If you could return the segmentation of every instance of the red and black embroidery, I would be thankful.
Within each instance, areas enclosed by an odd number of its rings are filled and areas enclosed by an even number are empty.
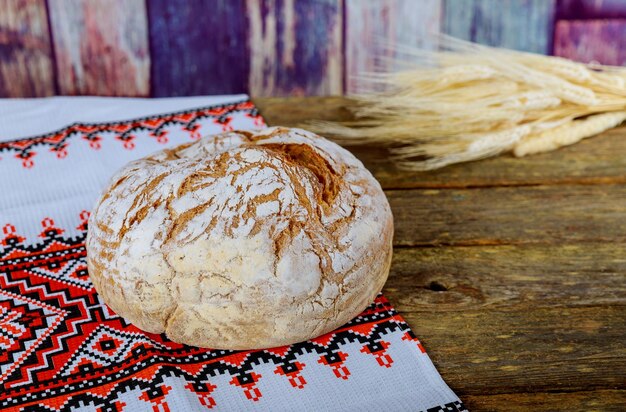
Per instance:
[[[65,158],[68,154],[68,147],[70,143],[70,138],[77,136],[95,150],[100,149],[104,135],[120,142],[125,149],[132,150],[135,146],[136,133],[140,131],[148,131],[150,137],[163,144],[168,142],[168,128],[173,127],[180,127],[193,139],[200,139],[200,120],[211,119],[213,123],[220,126],[222,131],[229,131],[233,129],[231,124],[234,113],[242,113],[246,116],[251,118],[256,126],[263,127],[264,121],[251,101],[247,100],[238,103],[212,106],[162,115],[158,115],[124,121],[104,123],[76,123],[62,129],[44,135],[9,141],[0,142],[0,153],[13,153],[13,157],[19,159],[24,167],[29,168],[34,166],[34,159],[37,154],[36,148],[46,148],[60,158]]]
[[[138,388],[142,390],[142,400],[159,408],[168,389],[162,378],[169,376],[180,377],[187,382],[186,389],[196,394],[200,402],[208,407],[216,403],[211,394],[217,387],[210,381],[213,376],[227,374],[233,377],[229,384],[240,388],[250,401],[258,401],[263,395],[256,384],[263,376],[255,371],[255,365],[271,363],[275,365],[274,373],[287,379],[295,390],[304,388],[308,383],[300,373],[308,366],[298,360],[303,353],[316,354],[318,364],[326,365],[338,379],[349,379],[351,373],[344,363],[348,356],[341,348],[348,342],[361,344],[363,356],[371,356],[380,367],[390,367],[394,361],[386,352],[389,344],[383,337],[392,331],[403,331],[419,344],[406,324],[382,296],[360,315],[342,328],[313,340],[283,347],[254,351],[207,350],[177,344],[160,335],[144,333],[117,316],[100,301],[87,276],[84,242],[88,212],[80,214],[79,235],[70,237],[49,218],[43,220],[40,242],[29,245],[12,224],[5,225],[2,231],[0,261],[0,367],[4,372],[0,377],[0,408],[33,405],[34,410],[43,406],[64,405],[60,410],[70,410],[78,405],[92,404],[101,410],[119,410],[119,393]]]
[[[209,350],[185,346],[169,341],[165,336],[145,333],[115,314],[99,299],[88,277],[84,243],[89,212],[77,213],[75,228],[59,227],[52,218],[43,218],[36,240],[24,235],[25,226],[32,232],[28,219],[12,224],[0,221],[0,410],[19,411],[69,411],[84,407],[102,412],[141,409],[169,412],[171,401],[185,398],[184,393],[193,397],[207,409],[230,406],[220,404],[223,394],[233,391],[245,402],[264,407],[272,403],[272,397],[264,394],[264,381],[283,382],[291,394],[320,392],[329,379],[341,384],[356,382],[362,378],[352,361],[366,362],[373,379],[378,379],[395,366],[403,366],[396,357],[406,350],[411,357],[426,353],[415,335],[382,295],[358,317],[337,330],[309,341],[287,346],[255,351]],[[233,127],[263,127],[264,121],[250,101],[125,121],[96,124],[75,124],[56,132],[30,138],[0,143],[0,154],[9,153],[21,160],[21,167],[32,168],[38,151],[42,160],[48,157],[67,158],[69,146],[82,143],[103,154],[132,159],[141,153],[126,154],[126,149],[153,150],[152,141],[162,144],[200,138],[200,133],[229,130]],[[428,412],[466,412],[462,402],[445,400],[441,405],[428,408]],[[70,163],[57,174],[69,179]],[[54,212],[67,218],[67,209]],[[8,159],[5,168],[16,167]]]

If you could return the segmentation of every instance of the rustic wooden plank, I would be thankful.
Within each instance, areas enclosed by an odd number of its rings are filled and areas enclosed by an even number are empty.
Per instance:
[[[463,397],[464,404],[472,411],[503,411],[516,412],[539,411],[570,411],[623,412],[626,408],[626,390],[599,390],[597,391],[590,391],[555,393],[549,392],[535,393],[489,395],[472,395]]]
[[[249,25],[250,63],[249,90],[253,96],[310,95],[326,95],[341,94],[343,90],[342,67],[342,27],[343,15],[342,2],[338,0],[306,0],[302,1],[288,0],[246,0]]]
[[[626,126],[606,132],[601,135],[555,151],[531,156],[519,159],[507,154],[474,162],[452,165],[439,170],[427,172],[410,172],[399,170],[389,156],[386,149],[366,147],[348,147],[355,155],[359,157],[385,188],[452,188],[531,185],[594,184],[626,183],[626,175],[623,171],[626,167]]]
[[[103,0],[99,1],[79,0],[48,0],[53,41],[57,67],[57,78],[60,94],[84,94],[126,96],[145,96],[149,94],[149,76],[150,58],[148,48],[147,20],[144,0]]]
[[[429,0],[417,2],[412,0],[386,0],[371,2],[356,0],[347,0],[345,4],[346,10],[345,29],[346,89],[347,93],[358,93],[363,86],[357,77],[365,72],[380,71],[390,72],[401,68],[391,60],[397,55],[392,48],[397,45],[404,46],[420,47],[430,49],[438,47],[431,34],[440,32],[440,25],[442,4],[441,0]]]
[[[247,81],[249,69],[248,47],[247,43],[248,29],[245,11],[245,4],[243,0],[232,1],[172,0],[149,0],[148,6],[150,44],[152,64],[151,69],[152,96],[173,96],[238,93],[247,92]]]
[[[623,0],[557,0],[556,19],[572,20],[573,19],[591,19],[614,18],[622,18],[626,17],[626,2]]]
[[[49,33],[45,0],[10,0],[3,2],[0,14],[0,97],[27,97],[46,96],[54,94],[53,64],[52,60]]]
[[[555,29],[554,50],[555,55],[586,63],[594,62],[603,64],[621,66],[626,64],[626,19],[613,19],[609,20],[592,20],[558,21]]]
[[[394,214],[395,226],[395,245],[486,245],[576,242],[626,242],[626,185],[582,185],[570,186],[557,186],[505,187],[478,189],[411,190],[386,192]]]
[[[351,146],[347,148],[359,157],[385,188],[449,188],[530,185],[626,183],[626,126],[608,131],[599,136],[585,140],[577,144],[551,152],[518,159],[507,155],[475,162],[449,166],[441,170],[426,172],[408,172],[397,169],[384,148],[368,146]],[[350,117],[344,106],[350,101],[340,97],[327,98],[315,97],[297,99],[267,98],[259,98],[254,101],[270,125],[302,126],[304,122],[314,119],[333,120],[344,120]]]
[[[444,311],[424,310],[398,305],[397,307],[420,339],[443,378],[459,396],[510,393],[580,391],[603,389],[626,389],[626,350],[622,340],[626,334],[626,306],[602,306],[571,308],[526,308],[519,310],[468,310],[451,313]]]
[[[554,0],[475,0],[459,1],[445,0],[444,7],[443,30],[447,33],[460,38],[488,45],[540,53],[548,53],[551,47],[553,20],[555,4]]]
[[[439,170],[427,172],[410,172],[399,170],[389,158],[386,150],[380,148],[356,147],[349,147],[366,165],[386,188],[450,188],[531,185],[596,184],[626,183],[626,127],[620,127],[603,133],[603,134],[551,152],[520,158],[516,158],[509,154],[474,162],[452,165]]]
[[[445,311],[520,309],[531,307],[576,307],[592,305],[619,305],[626,302],[626,246],[622,243],[581,243],[577,244],[564,244],[468,247],[400,248],[395,250],[389,278],[385,287],[385,295],[396,305],[424,310]]]
[[[308,120],[316,119],[319,120],[342,120],[350,118],[348,112],[344,110],[344,106],[350,102],[349,98],[339,97],[318,96],[300,97],[269,97],[255,96],[253,100],[255,104],[259,109],[266,120],[271,125],[297,126]]]
[[[442,376],[472,410],[623,410],[626,381],[626,349],[622,343],[626,332],[626,259],[622,258],[626,239],[624,167],[624,129],[618,130],[559,151],[539,156],[546,165],[526,159],[501,158],[458,166],[458,172],[439,171],[413,175],[395,170],[386,175],[376,168],[375,173],[389,187],[408,187],[437,185],[448,189],[432,190],[387,190],[396,223],[396,247],[390,277],[384,291],[423,343]],[[346,119],[345,99],[256,99],[258,105],[270,124],[296,125],[309,118]],[[376,161],[392,171],[379,147],[362,147],[357,152],[370,168]],[[441,244],[461,246],[434,247]]]

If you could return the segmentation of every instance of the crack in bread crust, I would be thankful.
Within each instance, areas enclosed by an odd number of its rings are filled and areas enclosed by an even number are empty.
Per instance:
[[[259,133],[229,132],[165,150],[131,163],[114,176],[90,216],[87,250],[89,273],[98,292],[114,310],[140,328],[155,333],[165,332],[173,341],[197,346],[224,349],[253,349],[285,345],[312,338],[341,326],[362,311],[382,288],[388,274],[392,250],[393,222],[389,205],[379,184],[352,154],[328,140],[299,129],[269,128]]]

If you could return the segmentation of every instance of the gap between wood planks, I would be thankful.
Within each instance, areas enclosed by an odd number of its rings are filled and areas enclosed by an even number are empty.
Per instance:
[[[503,188],[553,186],[578,186],[611,185],[619,185],[626,184],[626,175],[617,177],[594,177],[570,179],[565,178],[559,181],[533,182],[505,182],[501,183],[469,184],[447,183],[423,184],[417,183],[412,187],[386,185],[382,187],[384,191],[402,191],[432,189],[439,189],[443,190],[450,189],[480,189]]]
[[[626,308],[626,303],[621,302],[617,303],[594,303],[570,305],[565,304],[553,306],[547,306],[539,302],[534,302],[533,305],[537,310],[546,309],[559,309],[563,310],[568,309],[595,309],[609,307],[622,310]],[[529,309],[527,303],[517,302],[517,306],[503,307],[499,307],[494,304],[486,304],[482,306],[478,306],[472,311],[490,314],[505,315],[522,311],[536,310],[534,309]],[[422,308],[409,308],[398,304],[398,299],[391,298],[391,302],[396,310],[404,317],[416,316],[422,316],[426,314],[430,314],[434,310],[434,306],[426,306]],[[465,307],[456,309],[437,308],[440,312],[451,314],[457,312],[463,312],[467,310]],[[417,286],[412,289],[420,289],[432,291],[429,287]],[[386,297],[391,297],[393,293],[383,290]],[[452,288],[444,292],[455,292]]]
[[[527,241],[506,241],[483,239],[472,241],[461,241],[445,242],[429,243],[393,244],[394,250],[421,249],[461,248],[477,248],[493,246],[524,246],[528,245],[539,246],[545,246],[554,245],[556,242],[549,240]],[[621,245],[626,248],[626,239],[598,238],[593,239],[575,240],[568,240],[565,244],[571,245],[584,244],[616,244]]]

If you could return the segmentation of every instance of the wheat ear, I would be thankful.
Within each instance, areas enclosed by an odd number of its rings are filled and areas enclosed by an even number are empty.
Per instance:
[[[550,151],[554,150],[560,147],[576,143],[583,139],[593,136],[617,126],[626,120],[626,111],[614,112],[592,115],[580,120],[574,120],[552,129],[532,135],[528,135],[517,143],[514,147],[513,152],[515,156],[522,157],[527,155]]]
[[[449,164],[474,160],[510,151],[519,156],[550,150],[573,143],[616,126],[624,121],[626,110],[626,68],[583,64],[564,59],[478,45],[440,34],[437,39],[442,49],[437,51],[398,46],[394,50],[398,65],[409,68],[398,73],[369,73],[361,78],[366,81],[363,94],[354,96],[354,103],[348,106],[354,119],[344,122],[311,122],[307,126],[322,134],[329,134],[344,144],[389,144],[392,158],[400,168],[415,170],[425,170],[442,167]]]

